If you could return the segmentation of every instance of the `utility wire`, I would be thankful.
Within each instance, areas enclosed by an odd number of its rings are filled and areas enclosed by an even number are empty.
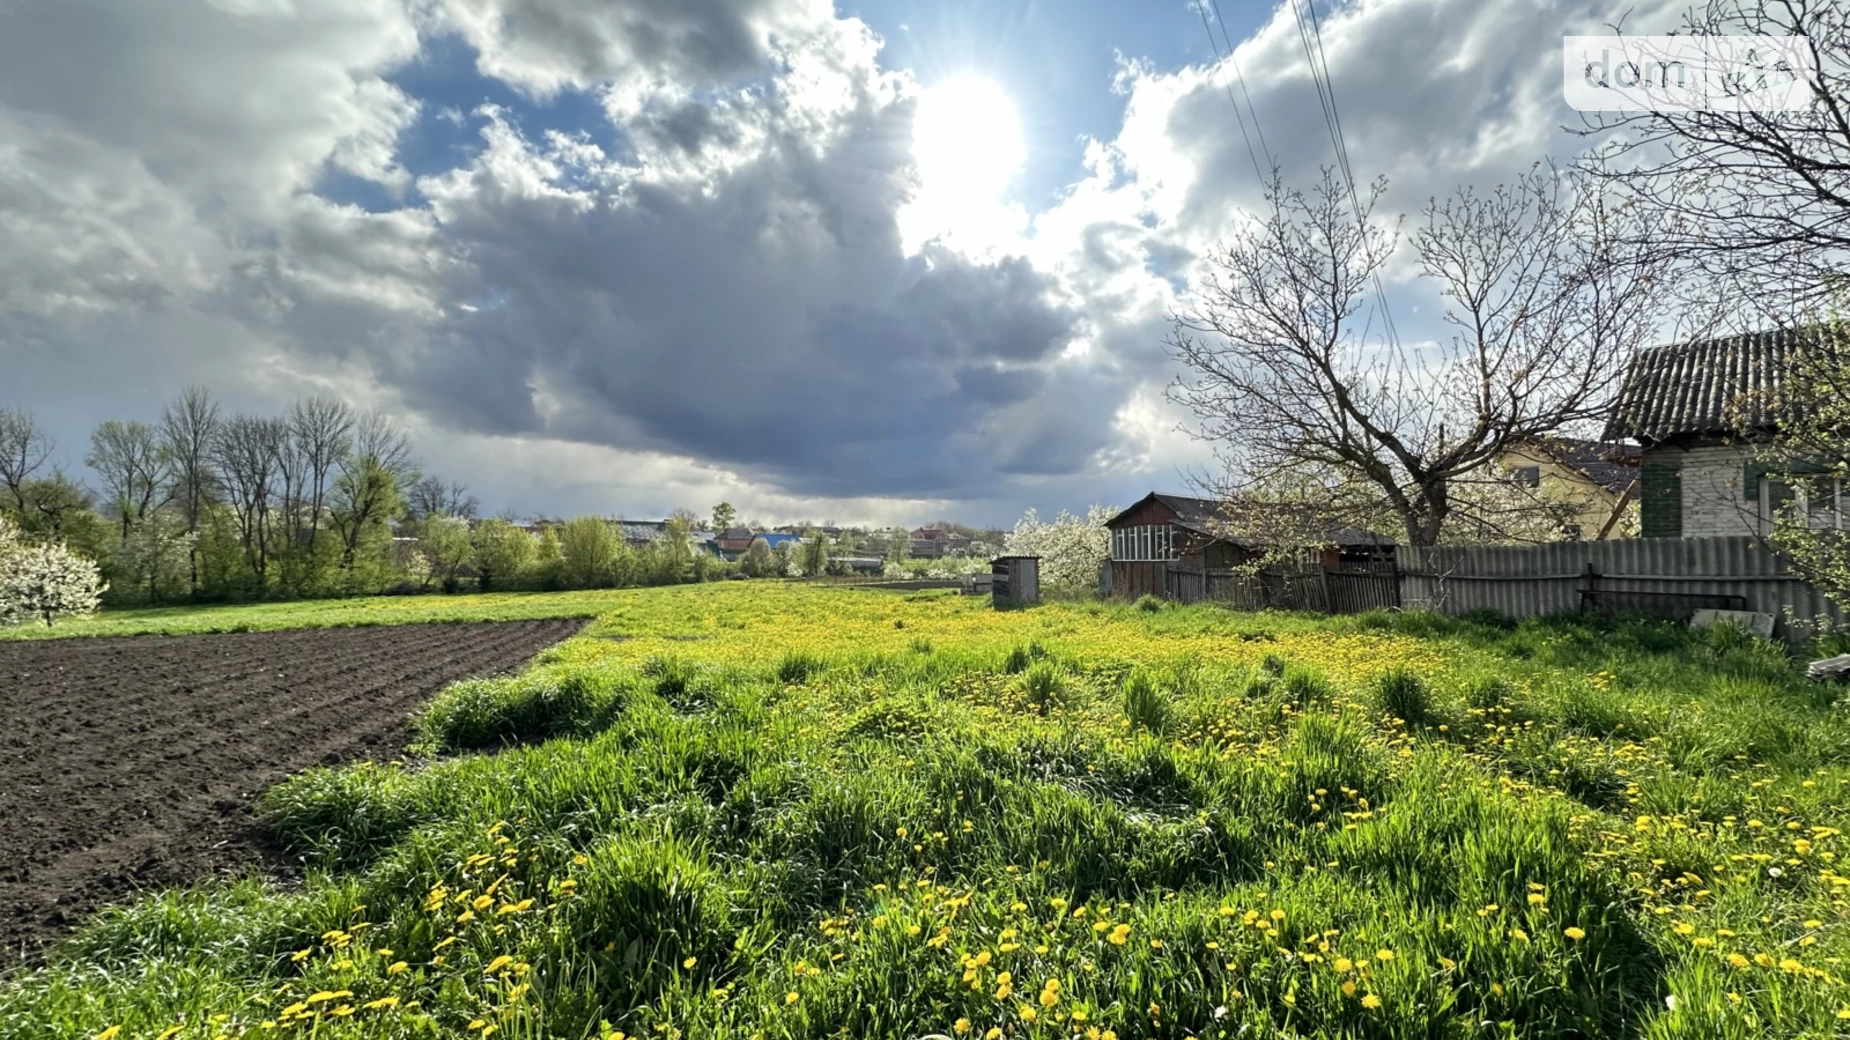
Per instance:
[[[1233,108],[1244,141],[1256,175],[1261,184],[1266,183],[1266,176],[1262,169],[1238,101],[1234,97],[1231,85],[1224,84],[1229,101]],[[1197,1],[1196,7],[1201,18],[1217,63],[1221,60],[1221,47],[1215,39],[1209,22],[1206,7]],[[1253,113],[1256,130],[1258,121],[1256,111]],[[1269,164],[1270,154],[1268,150],[1267,155]],[[1261,140],[1263,146],[1263,136],[1261,132]]]
[[[1366,236],[1366,227],[1355,186],[1355,179],[1337,109],[1334,88],[1322,42],[1320,28],[1312,0],[1304,0],[1304,6],[1310,8],[1310,20],[1308,25],[1297,0],[1290,0],[1302,44],[1326,125],[1330,135],[1336,160],[1358,221],[1358,227]],[[1398,350],[1399,340],[1379,273],[1371,274],[1375,290],[1376,302],[1382,313],[1384,330],[1393,346]]]
[[[1235,46],[1227,30],[1227,24],[1221,15],[1217,0],[1211,0],[1215,21],[1220,27],[1222,37],[1226,44],[1228,58],[1234,70],[1249,112],[1253,116],[1254,132],[1258,136],[1262,153],[1266,156],[1268,168],[1276,165],[1264,138],[1262,125],[1259,120],[1238,60]]]

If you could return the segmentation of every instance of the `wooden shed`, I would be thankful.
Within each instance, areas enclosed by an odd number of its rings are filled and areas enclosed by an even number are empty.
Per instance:
[[[1191,602],[1202,599],[1246,600],[1253,582],[1241,582],[1233,569],[1252,563],[1262,554],[1264,546],[1247,544],[1226,534],[1228,508],[1222,501],[1153,492],[1106,522],[1111,535],[1110,571],[1106,577],[1110,596],[1133,599],[1148,595]],[[1391,560],[1395,540],[1365,530],[1344,528],[1331,530],[1327,544],[1304,563],[1312,571]],[[1307,602],[1257,605],[1296,605],[1328,609],[1326,605]]]

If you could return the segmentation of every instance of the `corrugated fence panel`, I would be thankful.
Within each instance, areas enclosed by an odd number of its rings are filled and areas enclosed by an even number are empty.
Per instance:
[[[1483,608],[1516,618],[1595,609],[1653,609],[1683,615],[1701,606],[1732,605],[1778,617],[1813,618],[1824,614],[1840,620],[1843,614],[1815,589],[1790,574],[1783,561],[1756,538],[1638,539],[1522,547],[1488,546],[1398,547],[1402,602],[1408,609],[1433,609],[1456,615]]]

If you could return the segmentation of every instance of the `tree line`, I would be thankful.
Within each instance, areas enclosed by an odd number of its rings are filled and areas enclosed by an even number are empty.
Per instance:
[[[0,513],[26,541],[64,546],[99,563],[114,603],[296,598],[475,588],[590,588],[705,580],[724,575],[725,565],[695,550],[686,521],[670,521],[665,537],[643,549],[629,546],[609,519],[585,517],[534,527],[503,518],[478,520],[479,504],[465,486],[423,471],[405,431],[389,418],[322,395],[299,399],[280,415],[227,413],[204,387],[189,387],[151,420],[108,420],[96,426],[83,459],[95,477],[94,490],[54,463],[54,441],[27,411],[0,408]]]

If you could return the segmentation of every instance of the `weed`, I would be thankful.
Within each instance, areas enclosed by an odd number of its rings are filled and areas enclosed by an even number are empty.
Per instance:
[[[1419,724],[1426,720],[1431,705],[1425,682],[1411,670],[1397,667],[1379,676],[1374,685],[1374,699],[1378,709],[1409,724]]]
[[[1140,669],[1132,672],[1124,681],[1122,691],[1122,700],[1125,716],[1134,726],[1159,736],[1167,731],[1170,719],[1168,701],[1158,689],[1147,671]]]

